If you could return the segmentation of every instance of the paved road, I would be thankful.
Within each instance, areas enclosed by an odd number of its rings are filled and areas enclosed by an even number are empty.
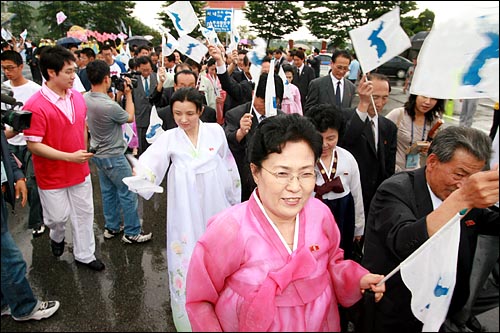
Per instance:
[[[96,254],[106,265],[104,272],[96,272],[75,265],[72,253],[71,232],[67,230],[65,253],[59,259],[52,256],[47,232],[40,238],[32,239],[31,233],[27,229],[27,208],[16,207],[16,213],[9,216],[9,227],[23,254],[28,266],[28,278],[36,295],[43,300],[60,300],[61,308],[52,318],[38,322],[30,322],[18,323],[8,317],[1,317],[1,332],[42,331],[65,332],[88,331],[119,331],[123,332],[152,331],[175,331],[170,311],[166,257],[166,194],[157,194],[150,200],[144,202],[144,230],[153,232],[152,242],[140,245],[125,245],[117,238],[106,241],[103,237],[103,219],[99,184],[95,168],[91,167],[94,187]],[[479,316],[480,321],[491,331],[499,331],[498,308]],[[396,82],[386,110],[401,106],[407,98],[401,94],[401,82]],[[476,116],[475,126],[480,126],[482,130],[489,130],[492,115],[486,107],[481,107]]]

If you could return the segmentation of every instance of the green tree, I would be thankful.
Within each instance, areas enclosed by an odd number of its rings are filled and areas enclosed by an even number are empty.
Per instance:
[[[362,26],[388,12],[398,6],[400,7],[400,14],[402,15],[410,11],[417,9],[416,2],[412,1],[310,1],[304,1],[305,14],[303,15],[306,24],[313,35],[320,39],[331,40],[336,47],[344,47],[349,38],[349,30]]]
[[[11,31],[17,39],[19,35],[25,29],[29,30],[28,31],[29,36],[33,31],[32,27],[30,26],[30,22],[34,20],[33,13],[34,8],[26,1],[11,1],[9,4],[9,12],[16,14],[14,18],[12,19],[11,24]]]
[[[295,3],[286,1],[248,1],[246,6],[242,9],[247,19],[251,22],[250,28],[258,33],[258,36],[266,40],[268,49],[271,39],[281,39],[284,35],[298,30],[302,25],[300,18],[301,16],[301,12],[299,7],[297,7]]]
[[[169,32],[173,37],[178,38],[179,36],[173,24],[173,23],[168,15],[165,10],[158,13],[158,17],[162,23],[163,27],[169,29]],[[206,12],[205,14],[206,1],[190,1],[191,4],[199,20],[201,25],[204,26],[205,22]],[[200,31],[195,28],[190,34],[189,32],[189,36],[196,38],[202,36]],[[170,5],[177,1],[166,1],[160,8],[166,8]]]

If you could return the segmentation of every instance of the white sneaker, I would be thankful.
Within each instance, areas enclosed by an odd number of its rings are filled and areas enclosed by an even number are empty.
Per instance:
[[[6,305],[1,308],[1,316],[10,315],[11,315],[11,311],[9,305]]]
[[[26,316],[17,318],[17,317],[12,316],[13,319],[17,321],[38,320],[39,320],[50,317],[51,316],[59,309],[60,305],[59,301],[46,301],[42,302],[37,310]]]
[[[152,237],[152,233],[145,234],[141,232],[140,234],[133,236],[124,235],[121,240],[125,243],[131,244],[134,243],[141,243],[149,241]]]

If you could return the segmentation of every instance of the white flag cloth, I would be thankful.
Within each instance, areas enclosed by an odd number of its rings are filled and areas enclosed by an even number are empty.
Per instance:
[[[27,34],[27,29],[23,29],[25,30],[22,32],[21,31],[20,37],[24,40],[26,40]]]
[[[365,25],[349,31],[350,37],[361,67],[364,73],[369,72],[383,64],[394,57],[398,55],[411,46],[411,41],[400,25],[400,11],[398,6],[396,8],[377,19],[372,21]]]
[[[7,41],[8,40],[12,39],[12,34],[9,30],[5,29],[2,26],[1,31],[1,35],[3,39]]]
[[[191,1],[177,1],[172,4],[166,8],[166,12],[172,21],[180,37],[186,35],[190,33],[199,25],[199,21],[197,16],[190,2]]]
[[[153,105],[150,116],[150,123],[147,130],[146,135],[146,139],[148,143],[152,144],[164,131],[162,127],[163,122],[162,120],[159,116],[156,109],[156,106]]]
[[[131,125],[128,123],[126,123],[123,127],[123,137],[127,144],[127,146],[129,145],[135,134],[133,130]]]
[[[265,40],[259,37],[254,40],[255,44],[251,51],[247,52],[247,56],[251,64],[249,72],[252,76],[252,80],[255,84],[254,92],[255,90],[256,92],[261,70],[263,59],[266,55],[267,44]]]
[[[59,25],[65,21],[67,17],[62,11],[59,11],[56,15],[57,24]]]
[[[442,324],[445,320],[454,290],[456,279],[456,274],[459,242],[460,238],[460,221],[461,215],[457,214],[450,221],[431,237],[406,259],[400,264],[401,276],[403,281],[412,294],[411,303],[411,308],[414,316],[424,324],[422,332],[437,332]]]
[[[204,27],[200,26],[200,29],[203,36],[208,40],[209,44],[214,45],[222,45],[222,44],[219,39],[215,30],[213,27]]]
[[[173,53],[175,49],[179,49],[179,43],[168,31],[164,34],[166,35],[166,40],[164,44],[163,41],[163,36],[162,39],[162,52],[163,56],[167,56]]]
[[[466,16],[435,24],[423,44],[417,60],[417,64],[410,89],[411,94],[421,95],[443,99],[491,98],[498,101],[499,95],[499,16],[497,12],[478,17]]]
[[[234,50],[236,50],[240,41],[240,36],[238,30],[237,32],[236,23],[234,17],[234,9],[232,9],[231,22],[230,42],[230,43],[228,47],[228,51],[231,52]]]
[[[208,51],[208,48],[201,42],[196,39],[189,36],[189,35],[185,35],[180,37],[178,41],[179,45],[177,49],[182,53],[188,57],[192,59],[198,63],[200,63],[203,58]]]
[[[274,116],[277,115],[277,108],[276,93],[274,75],[274,71],[273,71],[275,63],[275,58],[273,57],[271,61],[270,66],[271,71],[268,74],[266,85],[265,100],[265,113],[266,117]]]

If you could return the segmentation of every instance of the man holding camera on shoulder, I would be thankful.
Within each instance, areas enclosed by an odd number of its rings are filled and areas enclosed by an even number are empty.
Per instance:
[[[117,100],[120,101],[125,94],[125,110],[106,94],[112,83],[109,66],[103,61],[97,60],[87,64],[87,74],[92,87],[90,92],[85,94],[84,98],[88,108],[87,123],[91,135],[90,146],[94,153],[93,161],[97,166],[100,184],[105,222],[104,239],[110,239],[122,232],[120,227],[122,212],[124,221],[124,234],[121,241],[128,244],[148,242],[153,234],[144,234],[141,229],[140,221],[137,209],[138,205],[137,194],[129,191],[127,185],[122,182],[123,178],[132,176],[132,170],[124,154],[128,145],[123,138],[122,124],[134,122],[135,115],[135,108],[133,99],[131,78],[122,76],[123,84],[123,90],[117,89]],[[120,207],[115,207],[118,202]]]

